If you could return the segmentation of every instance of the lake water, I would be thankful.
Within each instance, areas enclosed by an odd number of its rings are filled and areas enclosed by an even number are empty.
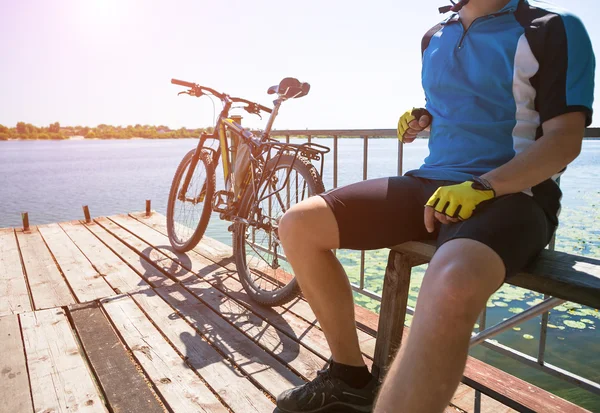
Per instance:
[[[89,205],[92,216],[102,216],[144,210],[146,199],[151,199],[153,209],[165,214],[169,189],[174,172],[183,155],[195,146],[197,141],[193,139],[178,140],[16,141],[0,142],[0,227],[21,226],[21,212],[28,211],[31,225],[65,221],[83,218],[82,205]],[[568,169],[560,182],[564,193],[560,227],[558,232],[557,249],[600,258],[600,141],[585,141],[581,155]],[[600,323],[600,312],[572,304],[566,304],[551,312],[546,351],[547,362],[600,383],[600,335],[597,327]],[[594,411],[600,411],[600,398],[547,375],[539,373],[494,352],[479,347],[472,350],[472,355]],[[488,324],[493,324],[538,302],[540,295],[506,285],[489,301]],[[369,143],[368,178],[374,178],[396,174],[397,142],[392,139],[371,139]],[[339,186],[362,179],[363,141],[359,139],[341,139],[339,143]],[[496,340],[532,356],[537,356],[540,318],[497,336]],[[387,254],[384,250],[368,253],[366,259],[366,288],[380,293]],[[427,153],[427,141],[420,140],[405,147],[404,170],[417,168]],[[231,240],[225,224],[214,214],[206,234],[230,245]],[[360,254],[344,251],[339,255],[351,279],[358,280]],[[409,304],[414,305],[424,268],[418,268],[414,273]],[[326,158],[324,181],[326,188],[332,188],[332,155]],[[357,295],[356,299],[363,306],[378,311],[379,303]],[[333,147],[332,139],[316,139],[318,143]]]

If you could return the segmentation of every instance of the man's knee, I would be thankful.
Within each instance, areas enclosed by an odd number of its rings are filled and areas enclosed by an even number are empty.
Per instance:
[[[492,249],[476,241],[463,239],[450,241],[439,249],[430,264],[424,282],[423,290],[427,291],[428,300],[433,300],[432,304],[439,311],[449,316],[453,315],[459,319],[471,319],[482,310],[491,294],[501,285],[504,278],[505,269],[502,261]]]
[[[312,246],[329,249],[337,248],[337,236],[338,238],[337,225],[334,215],[326,203],[321,197],[315,196],[303,201],[298,204],[293,206],[284,214],[279,223],[279,237],[284,246],[289,246],[295,243],[308,243]]]

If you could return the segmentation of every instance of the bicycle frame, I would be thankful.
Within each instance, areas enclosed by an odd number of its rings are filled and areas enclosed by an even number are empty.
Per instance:
[[[233,204],[241,198],[245,191],[248,183],[252,182],[254,191],[259,202],[283,190],[289,179],[289,173],[280,189],[265,195],[266,186],[259,196],[257,189],[270,177],[263,174],[256,179],[254,172],[260,164],[266,164],[269,160],[286,152],[291,153],[296,157],[299,151],[312,159],[318,159],[329,151],[329,148],[317,144],[307,143],[299,145],[279,142],[269,137],[272,127],[277,116],[281,105],[287,99],[280,96],[275,102],[264,132],[260,139],[255,138],[254,134],[229,117],[229,112],[233,102],[226,94],[223,99],[225,104],[219,116],[212,135],[202,134],[178,196],[179,200],[184,198],[188,187],[202,151],[212,151],[212,163],[216,166],[221,158],[225,191],[231,194],[236,171],[232,169],[232,160],[229,155],[231,151],[227,139],[227,132],[238,137],[237,145],[250,145],[250,158],[249,171],[244,182],[242,182],[238,196],[234,199],[227,198],[227,205],[232,216],[237,212]],[[217,139],[220,147],[216,150],[204,146],[207,139]],[[274,148],[276,152],[274,156],[271,152]],[[201,193],[201,202],[204,191],[204,187]],[[279,164],[279,159],[275,166],[275,170]]]

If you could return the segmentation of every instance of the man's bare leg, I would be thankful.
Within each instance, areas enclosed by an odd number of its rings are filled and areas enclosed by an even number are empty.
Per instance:
[[[294,206],[285,214],[280,223],[279,234],[287,258],[294,270],[295,275],[304,295],[310,304],[327,339],[334,360],[339,363],[351,366],[363,366],[364,362],[361,355],[356,331],[353,296],[348,278],[342,266],[331,250],[339,248],[339,233],[335,216],[321,196],[314,196]]]
[[[447,242],[437,251],[428,268],[420,292],[409,336],[400,353],[393,363],[383,384],[375,409],[376,413],[433,413],[442,412],[448,405],[460,381],[468,353],[469,341],[474,324],[488,299],[504,280],[505,268],[501,258],[489,247],[479,242],[467,239],[455,239]]]

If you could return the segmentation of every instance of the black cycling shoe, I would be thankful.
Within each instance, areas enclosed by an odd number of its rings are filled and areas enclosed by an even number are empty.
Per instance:
[[[319,413],[331,411],[371,412],[373,405],[377,384],[375,377],[362,389],[356,389],[349,386],[341,380],[330,376],[330,368],[319,371],[317,377],[312,381],[300,386],[285,391],[277,397],[277,408],[284,413]]]

